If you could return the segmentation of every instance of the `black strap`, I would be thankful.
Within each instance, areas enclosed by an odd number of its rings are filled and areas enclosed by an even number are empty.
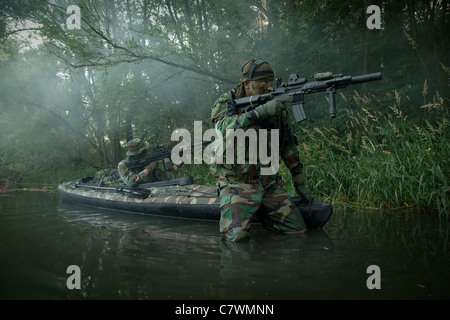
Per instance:
[[[230,89],[228,92],[228,93],[230,97],[229,101],[227,103],[227,115],[233,115],[237,113],[236,106],[235,102],[234,101],[236,98],[234,94]]]
[[[264,70],[262,71],[254,72],[251,78],[250,76],[249,79],[256,78],[256,77],[260,77],[268,75],[273,75],[273,72],[269,70]]]
[[[252,79],[254,75],[255,71],[262,63],[257,64],[255,61],[252,64],[252,65],[249,71],[244,75],[246,77],[244,78]]]

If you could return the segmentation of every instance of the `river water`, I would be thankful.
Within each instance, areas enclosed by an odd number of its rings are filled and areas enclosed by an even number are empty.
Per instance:
[[[217,222],[193,221],[148,216],[81,206],[62,201],[56,191],[42,192],[19,191],[0,194],[0,299],[103,299],[196,300],[235,300],[372,299],[450,299],[450,252],[448,219],[398,212],[361,211],[337,206],[330,220],[322,231],[310,232],[301,236],[288,236],[272,233],[257,225],[253,226],[251,241],[229,246],[221,242]],[[67,270],[69,266],[77,266],[79,271]],[[79,289],[75,287],[78,280]]]

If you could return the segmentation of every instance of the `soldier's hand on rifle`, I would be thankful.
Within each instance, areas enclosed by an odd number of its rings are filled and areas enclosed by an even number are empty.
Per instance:
[[[254,109],[260,113],[262,119],[270,116],[278,115],[282,112],[286,110],[287,107],[290,103],[290,99],[286,98],[277,98],[279,99],[274,99]]]
[[[152,162],[144,168],[144,174],[146,170],[147,171],[146,174],[147,175],[155,170],[158,166],[158,165],[157,161],[153,161],[155,162]]]
[[[309,204],[312,202],[311,193],[305,183],[305,179],[304,172],[293,177],[293,180],[295,189],[300,201],[300,203],[305,204]]]

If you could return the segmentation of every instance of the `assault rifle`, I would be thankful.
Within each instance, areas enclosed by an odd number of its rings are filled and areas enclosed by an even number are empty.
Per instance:
[[[153,152],[147,154],[143,158],[127,162],[126,161],[126,165],[129,170],[139,169],[145,167],[151,163],[156,161],[163,160],[166,170],[170,168],[171,164],[170,159],[172,150],[164,148],[164,145],[156,145]],[[205,145],[211,142],[203,142],[202,145]],[[190,148],[192,149],[196,146],[194,145]]]
[[[341,74],[333,75],[329,72],[315,74],[313,82],[308,82],[307,78],[301,78],[296,74],[291,74],[288,83],[282,83],[282,79],[276,79],[276,88],[269,93],[256,95],[232,100],[229,112],[241,114],[273,99],[280,98],[291,98],[292,109],[296,122],[300,122],[307,119],[304,109],[304,95],[307,94],[325,91],[329,96],[329,111],[331,118],[336,118],[336,108],[335,97],[336,89],[341,89],[346,87],[351,84],[356,84],[374,81],[382,79],[381,72],[356,76],[345,76]]]

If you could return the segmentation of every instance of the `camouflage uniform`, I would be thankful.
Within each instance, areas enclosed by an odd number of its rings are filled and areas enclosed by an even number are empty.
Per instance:
[[[118,171],[123,182],[131,187],[143,183],[167,180],[171,180],[175,178],[176,174],[172,168],[166,171],[162,161],[156,161],[151,163],[145,167],[139,168],[132,170],[128,169],[127,162],[137,160],[145,155],[149,145],[149,143],[138,138],[129,141],[127,145],[128,149],[126,159],[119,162],[118,167]]]
[[[211,172],[217,178],[221,201],[221,209],[220,230],[224,235],[224,239],[233,241],[245,238],[249,235],[250,227],[253,217],[257,218],[267,228],[285,233],[301,233],[305,231],[306,225],[298,208],[290,199],[278,174],[270,175],[260,175],[261,168],[270,165],[254,164],[248,163],[248,143],[246,143],[246,164],[236,164],[236,158],[232,165],[225,162],[221,164],[214,163],[211,167]],[[254,110],[249,111],[242,114],[233,114],[229,112],[230,93],[235,95],[239,84],[234,90],[221,96],[213,105],[212,110],[211,120],[215,125],[216,130],[220,131],[224,140],[222,145],[226,147],[226,129],[241,129],[246,130],[253,128],[257,133],[259,129],[280,129],[280,157],[292,174],[294,181],[304,181],[304,176],[302,172],[302,166],[296,146],[297,142],[289,127],[287,120],[287,112],[283,112],[281,115],[262,118],[260,113]],[[269,144],[271,140],[269,135],[267,139]],[[239,97],[242,96],[242,89]]]

